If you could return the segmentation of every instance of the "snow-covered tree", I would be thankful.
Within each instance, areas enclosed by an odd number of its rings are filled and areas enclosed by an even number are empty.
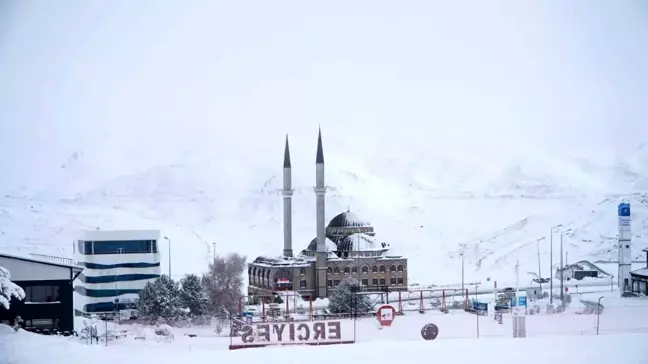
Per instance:
[[[5,268],[0,265],[0,307],[3,307],[8,310],[10,306],[10,302],[12,297],[22,301],[25,297],[25,294],[22,288],[11,282],[10,277],[10,272]]]
[[[224,314],[236,312],[242,294],[243,284],[243,276],[246,266],[246,257],[240,255],[235,253],[231,253],[225,257],[217,255],[213,262],[209,264],[208,272],[203,275],[203,282],[205,286],[209,300],[208,308],[211,313],[219,317]]]
[[[154,281],[147,283],[145,287],[139,292],[138,311],[142,316],[152,322],[157,322],[164,319],[164,322],[172,324],[181,321],[185,316],[185,310],[183,306],[180,291],[179,284],[165,275],[163,275]]]
[[[373,311],[373,306],[368,296],[354,293],[360,291],[360,286],[357,280],[352,278],[348,278],[339,283],[338,287],[329,298],[328,312],[336,314],[343,313],[351,314],[355,312],[359,314]],[[355,306],[358,310],[353,310]]]
[[[207,308],[209,301],[206,291],[199,277],[193,274],[189,274],[180,280],[181,290],[181,299],[183,307],[189,310],[189,316],[194,319],[202,317],[207,314]]]

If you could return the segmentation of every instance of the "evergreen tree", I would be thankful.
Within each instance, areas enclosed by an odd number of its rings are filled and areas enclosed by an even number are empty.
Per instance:
[[[178,283],[174,281],[164,274],[154,281],[147,283],[145,287],[139,292],[138,310],[141,315],[152,322],[156,322],[161,319],[170,324],[176,323],[183,319],[185,315],[185,311],[183,307]]]
[[[10,280],[10,272],[5,268],[0,266],[0,307],[3,307],[8,310],[9,308],[12,297],[22,301],[25,297],[25,294],[22,288],[18,286]]]
[[[190,274],[181,279],[181,299],[183,307],[189,310],[189,316],[192,318],[198,318],[207,314],[208,297],[205,289],[199,277],[193,274]]]
[[[354,293],[360,291],[360,286],[357,280],[352,278],[345,278],[337,287],[337,288],[329,298],[328,312],[336,314],[343,313],[353,314],[354,310],[354,305],[357,309],[355,312],[359,314],[373,311],[373,306],[368,296]]]

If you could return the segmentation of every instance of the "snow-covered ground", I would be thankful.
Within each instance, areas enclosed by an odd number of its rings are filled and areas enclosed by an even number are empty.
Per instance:
[[[121,325],[120,329],[128,330],[127,337],[109,342],[109,346],[85,344],[74,338],[49,337],[23,332],[14,333],[8,326],[0,326],[0,362],[30,364],[57,362],[66,363],[113,363],[117,361],[143,361],[161,363],[189,362],[194,363],[212,362],[217,354],[219,361],[240,360],[260,361],[279,360],[283,363],[302,362],[308,354],[308,362],[325,363],[345,357],[356,362],[377,363],[397,361],[406,358],[418,358],[450,360],[454,363],[517,361],[532,364],[556,360],[587,364],[619,362],[645,364],[645,347],[648,343],[648,301],[644,298],[622,299],[615,294],[603,293],[582,295],[581,299],[597,301],[598,297],[603,296],[604,311],[600,316],[600,332],[596,337],[596,315],[577,314],[583,307],[576,296],[568,311],[561,314],[527,316],[527,339],[513,339],[510,315],[504,315],[503,324],[498,324],[492,316],[480,317],[462,312],[449,313],[411,314],[397,317],[391,327],[379,329],[376,319],[358,320],[356,332],[357,343],[352,345],[329,346],[325,348],[301,347],[268,348],[227,351],[229,338],[217,336],[212,328],[195,328],[173,329],[175,338],[173,342],[157,342],[150,327],[143,330]],[[420,330],[426,323],[435,323],[439,328],[439,336],[435,341],[425,342],[421,339]],[[134,339],[135,334],[147,337],[145,341]],[[479,320],[479,339],[477,339],[477,320]],[[191,338],[188,334],[198,335]]]

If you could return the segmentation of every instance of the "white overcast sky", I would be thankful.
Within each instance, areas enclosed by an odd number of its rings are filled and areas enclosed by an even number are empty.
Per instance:
[[[547,148],[571,145],[606,149],[638,144],[648,136],[648,3],[644,1],[240,1],[28,1],[8,0],[0,2],[0,169],[5,187],[33,178],[44,179],[74,151],[84,151],[98,163],[115,166],[125,162],[132,150],[158,164],[187,148],[206,145],[234,160],[244,160],[271,149],[273,158],[281,154],[284,132],[305,141],[309,158],[313,158],[317,124],[321,122],[328,146],[338,143],[383,143],[428,135],[431,143],[459,137],[485,144],[541,145]],[[404,142],[403,149],[417,147]],[[235,152],[223,150],[233,144]]]

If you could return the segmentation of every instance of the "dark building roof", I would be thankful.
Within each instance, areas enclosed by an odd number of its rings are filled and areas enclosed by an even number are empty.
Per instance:
[[[339,241],[337,246],[339,252],[360,251],[384,251],[390,248],[387,243],[381,242],[376,241],[373,237],[365,234],[360,233],[342,237]]]
[[[367,222],[362,220],[355,214],[349,211],[338,214],[329,222],[328,227],[364,227],[371,225]]]
[[[317,149],[316,164],[324,164],[324,160],[322,144],[321,131],[321,127],[318,132],[318,142]]]
[[[328,238],[325,238],[325,242],[327,250],[328,251],[336,251],[337,247],[335,243]],[[317,238],[314,238],[308,245],[306,249],[308,251],[317,251]]]
[[[291,168],[290,155],[289,148],[288,135],[286,134],[285,150],[284,157],[283,168]]]

